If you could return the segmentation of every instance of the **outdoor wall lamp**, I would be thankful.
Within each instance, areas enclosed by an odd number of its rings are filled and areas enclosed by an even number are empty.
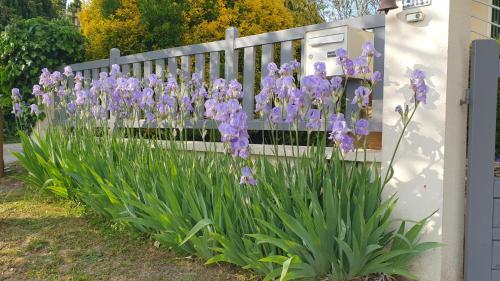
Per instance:
[[[398,7],[396,3],[396,0],[382,0],[379,7],[378,11],[384,11],[386,15],[389,11],[393,9],[397,9]]]

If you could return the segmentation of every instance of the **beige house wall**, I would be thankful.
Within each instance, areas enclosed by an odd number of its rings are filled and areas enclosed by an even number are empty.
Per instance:
[[[470,13],[472,17],[471,20],[471,31],[475,31],[471,33],[471,40],[480,39],[484,39],[491,36],[491,25],[478,19],[481,19],[491,21],[492,15],[492,8],[472,0],[470,2]],[[492,0],[477,0],[487,4],[492,4]]]

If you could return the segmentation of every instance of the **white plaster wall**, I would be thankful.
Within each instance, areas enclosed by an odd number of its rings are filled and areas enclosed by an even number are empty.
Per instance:
[[[394,178],[385,189],[387,194],[398,193],[400,199],[396,211],[396,216],[408,219],[419,220],[437,211],[426,228],[426,234],[422,239],[446,243],[445,247],[428,252],[419,258],[414,264],[413,271],[424,281],[457,281],[462,279],[464,203],[466,134],[466,108],[460,105],[460,100],[463,96],[467,87],[468,53],[470,34],[470,0],[434,0],[431,6],[408,10],[392,10],[386,18],[385,65],[383,112],[383,140],[382,165],[385,172],[401,128],[399,115],[394,112],[395,106],[403,103],[410,93],[408,74],[416,67],[428,72],[428,80],[431,90],[428,96],[428,102],[418,110],[396,157]],[[423,22],[411,24],[405,21],[405,14],[421,10],[426,15]]]

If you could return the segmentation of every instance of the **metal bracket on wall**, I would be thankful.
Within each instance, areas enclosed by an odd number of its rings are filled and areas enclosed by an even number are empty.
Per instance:
[[[470,88],[467,88],[465,91],[464,98],[460,99],[460,105],[465,105],[469,104],[470,100]]]

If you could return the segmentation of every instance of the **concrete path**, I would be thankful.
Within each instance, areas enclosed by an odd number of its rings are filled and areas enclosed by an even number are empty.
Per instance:
[[[16,161],[18,160],[10,153],[13,151],[21,152],[22,150],[21,145],[20,143],[16,143],[14,144],[5,144],[4,147],[4,157],[5,165],[7,165]]]

